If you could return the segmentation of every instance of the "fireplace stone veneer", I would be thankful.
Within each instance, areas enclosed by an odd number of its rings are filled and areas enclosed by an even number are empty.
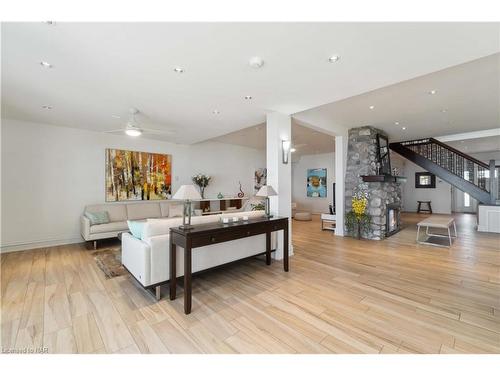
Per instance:
[[[360,186],[369,193],[368,212],[373,219],[368,232],[363,235],[364,238],[375,240],[383,240],[387,235],[387,215],[388,205],[392,205],[401,207],[401,200],[402,190],[399,182],[367,182],[363,181],[363,176],[377,175],[377,134],[387,135],[383,132],[373,127],[368,126],[364,127],[349,129],[347,163],[345,183],[345,207],[346,211],[350,211],[352,207],[351,199],[355,188]]]

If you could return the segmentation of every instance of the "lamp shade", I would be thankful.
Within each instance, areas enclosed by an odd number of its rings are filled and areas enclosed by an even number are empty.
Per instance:
[[[276,191],[274,190],[272,186],[268,185],[263,185],[257,193],[256,196],[265,197],[274,196],[278,195]]]
[[[202,198],[200,194],[194,185],[182,185],[174,195],[171,199],[184,200],[201,200]]]

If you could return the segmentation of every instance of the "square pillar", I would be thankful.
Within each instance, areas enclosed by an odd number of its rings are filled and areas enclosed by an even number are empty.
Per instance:
[[[267,184],[273,187],[279,195],[270,198],[270,211],[273,216],[281,216],[290,218],[289,229],[289,255],[293,254],[291,220],[291,154],[288,155],[288,164],[283,164],[283,157],[282,140],[291,141],[291,116],[275,112],[267,114],[266,123],[266,144]],[[275,254],[276,259],[283,259],[283,241],[281,233],[278,237],[278,247]]]
[[[335,191],[336,221],[336,227],[335,234],[339,236],[344,236],[345,227],[344,223],[345,205],[345,178],[346,168],[347,146],[347,135],[341,135],[339,136],[335,136],[335,184],[336,182]]]

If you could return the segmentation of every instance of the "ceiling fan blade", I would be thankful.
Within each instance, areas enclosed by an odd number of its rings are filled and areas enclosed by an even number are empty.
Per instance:
[[[142,130],[149,133],[158,134],[162,134],[171,135],[176,134],[176,131],[172,129],[163,129],[165,130],[155,129],[145,128],[141,127],[141,131]]]
[[[103,131],[103,133],[112,133],[123,132],[126,130],[123,128],[119,129],[117,129],[111,130]]]

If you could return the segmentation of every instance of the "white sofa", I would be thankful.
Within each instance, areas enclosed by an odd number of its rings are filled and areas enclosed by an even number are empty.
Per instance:
[[[159,300],[159,285],[165,283],[170,279],[169,268],[169,242],[170,228],[181,225],[183,218],[172,218],[155,220],[148,219],[143,229],[142,239],[139,239],[128,233],[122,234],[122,263],[141,285],[146,288],[156,287],[156,296]],[[265,252],[266,247],[265,234],[198,248],[192,253],[192,271],[196,272]],[[214,215],[192,218],[192,225],[219,221],[221,217],[247,216],[251,217],[260,217],[264,215],[264,211],[249,211],[218,215]],[[184,271],[183,262],[183,249],[177,246],[177,277],[182,276]],[[271,239],[272,249],[275,249],[277,236],[274,232]]]
[[[86,206],[84,212],[108,212],[110,223],[103,224],[91,225],[89,219],[83,215],[81,217],[81,235],[85,241],[93,241],[96,249],[97,240],[116,237],[119,233],[128,232],[127,220],[145,220],[149,218],[155,218],[168,217],[170,205],[182,205],[182,202],[176,201],[154,201],[152,202],[137,202],[98,204]]]

